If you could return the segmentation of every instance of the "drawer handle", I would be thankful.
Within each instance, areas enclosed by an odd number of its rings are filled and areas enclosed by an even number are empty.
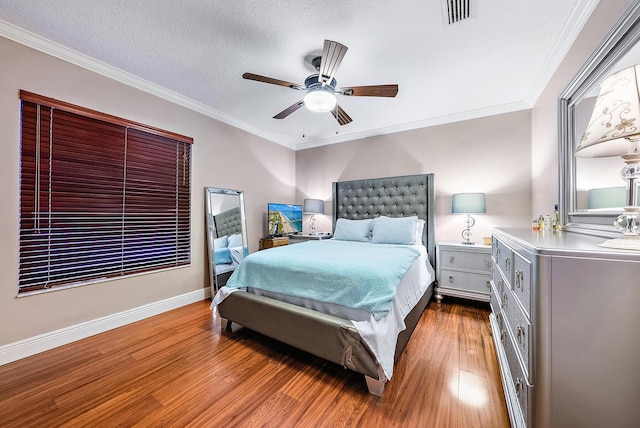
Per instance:
[[[455,260],[455,257],[454,256],[450,256],[449,259],[449,263],[453,264]]]
[[[506,272],[509,272],[510,270],[510,259],[508,258],[506,259],[505,260],[505,268]]]
[[[515,284],[517,288],[522,288],[524,292],[523,286],[524,282],[524,274],[522,270],[516,270],[515,273]]]
[[[490,290],[491,286],[491,280],[487,280],[486,283],[487,288],[489,288]]]
[[[503,297],[502,306],[505,307],[507,302],[507,293],[505,292],[503,292]]]
[[[523,384],[523,380],[519,378],[516,378],[515,387],[516,394],[519,398],[520,396],[520,394],[524,386]]]
[[[525,328],[519,325],[518,324],[517,329],[516,336],[519,343],[522,343],[522,339],[524,338],[525,334]]]
[[[449,276],[449,283],[453,283],[454,282],[454,278],[453,276]]]
[[[505,330],[501,330],[500,335],[500,341],[503,342],[504,342],[505,336]]]
[[[492,265],[491,258],[487,258],[486,261],[486,265],[487,267],[491,267]]]
[[[496,253],[498,257],[500,254],[500,248],[497,248],[497,249]]]

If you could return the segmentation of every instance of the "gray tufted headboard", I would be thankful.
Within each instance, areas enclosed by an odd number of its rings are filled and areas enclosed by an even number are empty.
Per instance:
[[[380,216],[402,217],[416,215],[425,221],[423,241],[428,251],[431,264],[435,269],[435,227],[434,223],[435,205],[434,174],[413,175],[337,182],[333,183],[333,227],[334,231],[337,218],[356,219],[374,218]]]
[[[231,235],[237,233],[242,233],[240,209],[237,207],[223,212],[214,216],[214,220],[216,235],[216,237],[221,237],[227,235]]]

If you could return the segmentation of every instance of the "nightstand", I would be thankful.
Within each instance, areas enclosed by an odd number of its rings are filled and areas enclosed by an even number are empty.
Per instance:
[[[289,238],[285,236],[286,237],[273,237],[261,238],[259,242],[259,250],[262,250],[282,246],[289,244]]]
[[[487,302],[490,302],[491,258],[491,246],[480,244],[469,245],[458,242],[440,242],[437,246],[437,286],[435,292],[436,301],[440,302],[445,295]]]
[[[289,243],[292,244],[304,242],[312,240],[325,240],[330,238],[333,236],[330,234],[313,234],[315,235],[307,234],[295,234],[293,235],[289,235]]]

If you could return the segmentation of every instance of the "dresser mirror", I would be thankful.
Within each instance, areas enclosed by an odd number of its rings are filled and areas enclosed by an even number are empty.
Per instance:
[[[210,283],[212,295],[225,284],[229,277],[248,252],[246,228],[246,221],[243,192],[234,190],[209,187],[205,187],[205,213],[209,262]]]
[[[575,153],[590,119],[594,104],[599,92],[601,82],[608,76],[620,70],[640,63],[640,2],[634,2],[587,61],[560,96],[558,109],[559,135],[559,207],[560,217],[567,230],[607,237],[620,236],[613,226],[614,219],[622,212],[625,201],[626,185],[620,174],[625,162],[618,156],[601,158],[576,158]]]

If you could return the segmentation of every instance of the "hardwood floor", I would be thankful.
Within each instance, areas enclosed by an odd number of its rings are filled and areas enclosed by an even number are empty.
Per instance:
[[[219,318],[214,319],[206,300],[0,367],[0,427],[112,426],[171,427],[193,426],[338,427],[382,426],[396,427],[509,427],[509,422],[488,321],[488,305],[445,298],[443,303],[430,302],[398,363],[381,399],[369,394],[362,376],[243,328],[229,334],[222,331]]]

